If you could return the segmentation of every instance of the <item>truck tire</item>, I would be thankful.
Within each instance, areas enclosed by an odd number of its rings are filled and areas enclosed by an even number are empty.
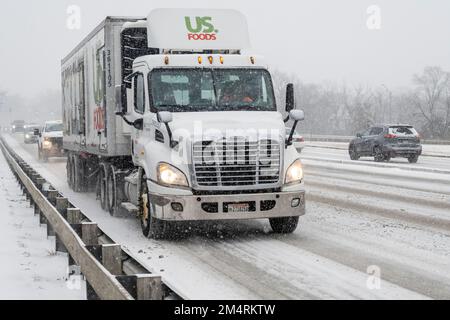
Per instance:
[[[72,156],[70,153],[67,159],[66,166],[66,168],[67,182],[70,188],[71,189],[73,190],[74,189],[73,184],[73,165]]]
[[[109,212],[111,216],[114,216],[117,210],[116,200],[117,198],[117,188],[115,174],[115,170],[114,166],[110,165],[109,168],[107,172],[106,183],[106,191],[107,207]]]
[[[298,225],[299,218],[298,216],[296,217],[291,217],[273,218],[269,219],[270,224],[272,228],[275,233],[279,233],[286,234],[291,233],[295,231]]]
[[[72,174],[73,190],[76,192],[85,192],[86,190],[85,169],[85,162],[79,155],[75,154],[71,157],[72,159]]]
[[[182,224],[177,222],[167,221],[161,220],[151,216],[154,208],[149,199],[148,187],[145,174],[141,179],[141,184],[139,192],[139,205],[138,207],[139,211],[138,213],[141,224],[142,231],[144,236],[148,238],[155,239],[178,239],[186,237],[188,234],[181,229]]]

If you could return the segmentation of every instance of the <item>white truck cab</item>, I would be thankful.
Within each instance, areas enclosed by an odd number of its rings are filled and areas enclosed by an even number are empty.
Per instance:
[[[122,25],[122,57],[139,34],[141,45],[146,41],[146,48],[138,49],[147,53],[136,57],[124,75],[124,67],[111,97],[115,102],[115,136],[122,127],[121,134],[130,136],[128,153],[121,156],[102,154],[100,144],[98,154],[86,153],[91,142],[87,141],[83,150],[82,138],[73,137],[68,166],[68,182],[76,189],[84,189],[79,166],[94,173],[98,166],[97,191],[103,207],[113,213],[120,208],[136,214],[140,219],[144,235],[159,238],[172,233],[183,234],[186,221],[256,219],[269,218],[274,232],[289,233],[295,230],[299,217],[305,213],[305,196],[302,166],[297,152],[292,143],[292,135],[298,122],[304,119],[303,111],[294,109],[293,85],[287,86],[286,110],[290,116],[284,119],[277,107],[270,73],[264,59],[257,55],[242,53],[249,45],[246,20],[240,13],[232,10],[157,9],[146,18],[127,22]],[[294,121],[292,132],[287,139],[285,124],[290,119]],[[108,71],[113,75],[114,59],[112,55]],[[97,134],[99,141],[105,132],[98,130]]]

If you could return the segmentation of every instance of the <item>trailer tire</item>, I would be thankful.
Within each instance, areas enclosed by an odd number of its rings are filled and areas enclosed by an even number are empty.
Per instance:
[[[298,216],[294,217],[290,217],[274,218],[269,219],[270,224],[272,228],[275,233],[279,233],[286,234],[294,232],[296,229],[298,224],[299,218]]]
[[[115,170],[114,166],[110,165],[108,169],[106,179],[106,192],[107,208],[111,216],[114,216],[117,210],[117,187],[116,183]]]
[[[79,155],[75,154],[72,157],[72,172],[73,178],[72,176],[73,190],[76,192],[84,192],[86,191],[85,172],[85,162]]]
[[[73,182],[73,163],[72,156],[70,153],[67,159],[66,168],[67,182],[70,188],[71,189],[73,190],[74,189]]]
[[[106,180],[108,169],[107,171],[108,164],[105,163],[101,163],[100,165],[98,178],[99,180],[99,195],[101,206],[103,210],[108,210],[107,204],[106,187]]]

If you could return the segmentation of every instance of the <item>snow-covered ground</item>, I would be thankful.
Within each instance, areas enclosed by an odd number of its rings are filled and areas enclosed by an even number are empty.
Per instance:
[[[19,299],[84,299],[85,291],[80,289],[74,290],[75,286],[69,284],[70,290],[66,282],[67,276],[67,257],[54,252],[54,238],[47,239],[45,226],[39,227],[39,218],[34,216],[34,211],[24,197],[2,153],[0,153],[0,213],[1,217],[0,230],[0,300]]]
[[[316,160],[305,160],[305,176],[307,191],[307,214],[301,218],[299,228],[292,235],[278,235],[271,233],[267,220],[233,222],[199,225],[188,239],[179,241],[157,241],[144,238],[141,234],[139,222],[132,218],[114,218],[101,209],[93,194],[76,194],[66,184],[64,159],[52,159],[47,163],[38,162],[36,146],[21,144],[20,136],[16,139],[7,136],[9,142],[22,157],[45,177],[117,242],[125,246],[143,264],[161,274],[165,282],[172,284],[185,298],[212,299],[393,299],[422,299],[427,298],[450,299],[450,175],[420,171],[409,171],[396,167],[380,168],[367,165],[342,164]],[[330,159],[343,156],[342,150],[307,148],[302,153],[303,157]],[[439,166],[443,170],[450,170],[450,164],[437,157],[439,165],[423,156],[417,165],[429,167]],[[411,165],[399,159],[395,166],[406,167]]]

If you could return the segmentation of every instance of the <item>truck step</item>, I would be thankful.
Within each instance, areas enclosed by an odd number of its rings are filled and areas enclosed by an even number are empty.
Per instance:
[[[129,202],[123,202],[122,204],[121,202],[121,207],[127,211],[132,214],[137,214],[138,212],[138,207],[135,205]]]

